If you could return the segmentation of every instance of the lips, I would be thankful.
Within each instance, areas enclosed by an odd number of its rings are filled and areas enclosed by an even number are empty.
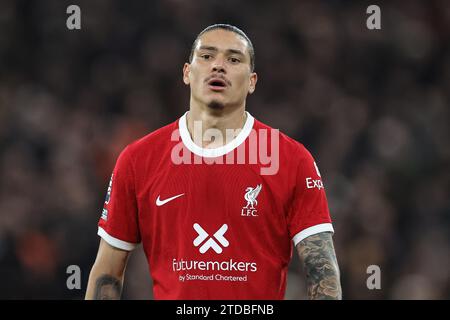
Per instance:
[[[210,80],[209,79],[208,83],[210,86],[214,86],[225,87],[227,85],[225,81],[222,79],[218,78],[214,78]]]
[[[222,91],[226,89],[229,85],[229,82],[222,78],[218,77],[211,77],[207,82],[209,88],[214,91]]]

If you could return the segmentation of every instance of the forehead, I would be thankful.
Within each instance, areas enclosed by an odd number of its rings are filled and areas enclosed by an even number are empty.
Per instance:
[[[205,33],[198,39],[197,44],[195,50],[197,50],[202,46],[210,46],[215,47],[220,50],[224,50],[232,49],[239,50],[247,54],[249,49],[247,41],[239,35],[231,31],[220,29],[215,29]]]

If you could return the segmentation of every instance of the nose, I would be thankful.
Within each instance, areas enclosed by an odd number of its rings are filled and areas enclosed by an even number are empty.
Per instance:
[[[223,66],[220,66],[216,65],[218,66],[214,66],[212,70],[213,72],[224,73],[225,73],[225,70]]]
[[[226,73],[226,70],[224,64],[224,59],[220,57],[217,57],[214,61],[212,65],[212,70],[213,72],[222,73]]]

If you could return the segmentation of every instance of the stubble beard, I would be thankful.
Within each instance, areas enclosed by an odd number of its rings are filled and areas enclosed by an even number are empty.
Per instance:
[[[226,107],[225,106],[223,103],[216,100],[212,100],[212,101],[208,103],[207,107],[213,110],[222,110]]]

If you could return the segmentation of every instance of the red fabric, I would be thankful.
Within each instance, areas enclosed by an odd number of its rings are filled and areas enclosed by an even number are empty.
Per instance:
[[[279,137],[279,169],[276,175],[261,175],[261,167],[268,167],[260,163],[252,164],[175,164],[171,157],[172,152],[177,145],[193,159],[194,158],[178,138],[173,142],[178,125],[178,120],[129,145],[119,156],[113,174],[109,203],[104,205],[107,215],[99,220],[99,225],[109,236],[130,243],[142,242],[154,283],[154,299],[284,299],[287,270],[293,247],[292,238],[301,231],[314,225],[331,222],[325,192],[317,181],[321,180],[313,158],[303,145],[281,133]],[[253,206],[255,211],[242,209],[249,204],[244,197],[248,188],[255,188],[261,184],[261,190]],[[256,132],[272,129],[256,120],[253,126]],[[156,205],[157,198],[162,201],[181,194],[184,194],[160,206]],[[249,146],[249,137],[243,142],[248,156]],[[228,228],[215,238],[214,234],[221,228]],[[195,239],[201,242],[197,247],[194,243]],[[205,239],[197,239],[203,232]],[[222,278],[231,275],[238,278]],[[194,280],[197,275],[203,277]],[[217,253],[214,248],[222,252]]]

